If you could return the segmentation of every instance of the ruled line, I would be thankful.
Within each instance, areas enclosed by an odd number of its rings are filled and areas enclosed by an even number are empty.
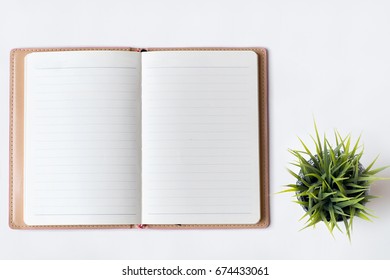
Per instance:
[[[150,67],[146,67],[146,69],[164,69],[168,68],[175,69],[200,69],[198,68],[205,69],[247,69],[250,67],[232,66],[152,66],[154,67],[148,66]]]
[[[132,213],[128,214],[116,213],[99,214],[93,213],[88,214],[84,213],[71,214],[63,213],[57,213],[53,214],[45,213],[34,213],[35,216],[133,216],[138,214]]]
[[[130,67],[126,66],[122,67],[118,66],[80,66],[68,66],[70,67],[64,66],[60,66],[62,67],[35,67],[35,69],[40,70],[59,70],[84,69],[131,69],[135,70],[138,68],[134,67]]]
[[[147,214],[152,215],[231,215],[235,214],[244,215],[253,214],[250,212],[211,212],[207,213],[201,212],[187,212],[183,213],[175,212],[171,212],[161,213],[163,212],[156,213],[150,212]]]

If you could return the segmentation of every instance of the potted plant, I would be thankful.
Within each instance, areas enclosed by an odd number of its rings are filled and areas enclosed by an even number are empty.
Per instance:
[[[321,140],[315,123],[315,137],[311,136],[315,146],[315,151],[311,151],[303,141],[299,138],[304,150],[288,150],[295,157],[296,161],[290,164],[299,168],[298,174],[288,168],[289,173],[297,180],[296,183],[287,185],[287,189],[281,192],[294,192],[297,199],[296,202],[301,205],[306,212],[301,219],[307,218],[306,226],[303,228],[314,226],[320,222],[324,223],[333,236],[334,227],[342,231],[339,224],[344,225],[345,231],[350,240],[354,216],[370,221],[370,217],[374,217],[365,204],[375,197],[369,194],[370,185],[375,181],[385,179],[374,176],[379,172],[388,167],[372,168],[378,157],[375,158],[368,166],[364,167],[361,163],[361,159],[363,154],[363,149],[359,146],[360,136],[354,145],[351,142],[351,136],[349,135],[344,138],[335,130],[335,145],[332,146],[325,134],[322,141]]]

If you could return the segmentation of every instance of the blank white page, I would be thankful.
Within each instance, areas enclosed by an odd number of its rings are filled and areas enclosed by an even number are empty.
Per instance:
[[[143,171],[142,218],[144,224],[238,224],[257,223],[260,218],[258,117],[258,77],[256,53],[249,51],[177,51],[173,52],[142,52],[142,102],[143,120],[142,127]]]
[[[141,185],[140,170],[141,165],[140,150],[140,53],[121,51],[68,51],[66,52],[55,52],[33,53],[26,56],[25,67],[25,155],[24,210],[25,222],[30,225],[133,224],[140,222],[140,189]]]

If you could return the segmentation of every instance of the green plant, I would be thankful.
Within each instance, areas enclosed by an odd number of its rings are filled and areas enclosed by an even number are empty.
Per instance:
[[[370,221],[370,217],[374,217],[369,209],[364,205],[375,197],[368,194],[369,190],[371,184],[376,181],[385,179],[374,176],[379,172],[388,167],[372,168],[378,157],[377,156],[365,169],[360,162],[363,154],[363,148],[359,146],[360,136],[354,145],[351,144],[351,136],[341,137],[338,131],[334,132],[336,145],[333,148],[325,134],[322,143],[315,123],[315,137],[311,136],[315,146],[315,153],[311,152],[305,143],[299,138],[304,150],[288,150],[297,160],[291,164],[301,169],[297,174],[290,169],[287,170],[297,181],[296,183],[287,185],[287,189],[281,192],[294,192],[298,202],[306,211],[301,220],[308,217],[305,228],[313,226],[322,221],[326,226],[332,235],[334,228],[341,230],[338,222],[343,222],[347,236],[350,240],[354,216]]]

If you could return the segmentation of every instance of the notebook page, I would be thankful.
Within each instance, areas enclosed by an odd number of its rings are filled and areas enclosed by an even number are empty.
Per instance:
[[[68,51],[66,52],[54,52],[34,53],[27,55],[25,65],[25,155],[24,212],[25,222],[30,225],[78,225],[101,224],[131,224],[140,222],[140,135],[140,53],[120,51]]]
[[[143,113],[142,132],[143,166],[142,215],[143,224],[226,224],[257,223],[260,217],[258,117],[258,92],[257,55],[250,51],[185,51],[181,52],[147,52],[142,54],[142,109]]]

